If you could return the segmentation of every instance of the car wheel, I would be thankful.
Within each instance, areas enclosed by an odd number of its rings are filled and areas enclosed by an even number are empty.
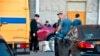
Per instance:
[[[49,36],[47,41],[49,41],[49,46],[51,51],[55,51],[54,48],[54,41],[55,35],[51,35]]]
[[[55,35],[53,33],[51,36],[50,34],[47,38],[47,41],[54,41]]]

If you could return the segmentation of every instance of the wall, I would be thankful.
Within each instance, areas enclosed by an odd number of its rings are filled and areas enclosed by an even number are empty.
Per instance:
[[[100,0],[99,1],[99,26],[100,24]]]
[[[30,12],[30,18],[33,18],[36,10],[35,9],[36,4],[35,6],[35,0],[29,0],[29,4]]]
[[[44,23],[47,19],[48,20],[52,23],[56,22],[58,19],[57,15],[55,15],[59,12],[61,12],[66,13],[67,11],[67,7],[66,7],[67,5],[67,1],[86,1],[86,24],[97,24],[97,3],[98,5],[97,1],[99,0],[40,0],[40,17],[41,15],[40,21]],[[34,11],[35,10],[31,9],[31,17],[33,17]],[[32,1],[30,3],[33,3],[33,0],[29,0]],[[32,9],[34,6],[31,6]],[[32,4],[32,5],[33,5],[34,4]]]
[[[66,5],[66,2],[65,4],[66,0],[40,0],[40,13],[41,17],[40,21],[44,22],[43,23],[47,20],[51,22],[52,23],[54,23],[58,20],[57,13],[61,12],[65,12],[66,8],[65,9]]]
[[[87,9],[86,20],[86,24],[97,24],[97,8],[98,2],[97,1],[99,0],[87,0]]]
[[[98,16],[97,18],[98,14],[97,16],[98,13],[97,10],[98,10],[97,6],[98,4],[98,0],[66,0],[69,1],[86,1],[86,24],[97,24],[97,20]]]

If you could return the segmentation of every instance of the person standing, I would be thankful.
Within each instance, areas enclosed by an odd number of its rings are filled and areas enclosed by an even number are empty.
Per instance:
[[[56,30],[57,29],[61,20],[60,17],[57,22],[53,24],[53,26]],[[57,16],[59,14],[58,12]]]
[[[57,14],[61,21],[60,22],[58,27],[56,31],[55,44],[56,48],[55,46],[55,56],[58,56],[56,55],[61,56],[67,56],[66,52],[65,54],[66,51],[64,51],[65,47],[64,45],[65,45],[63,42],[64,37],[66,36],[71,27],[71,23],[72,24],[70,20],[68,18],[64,18],[66,17],[62,14],[64,13],[59,13]],[[67,48],[66,47],[66,49],[67,49]]]
[[[59,52],[58,51],[59,47],[58,49],[57,39],[55,37],[55,46],[54,44],[55,48],[55,56],[59,56],[59,53],[58,55]],[[57,17],[60,18],[58,20],[53,26],[55,29],[55,34],[57,30],[61,20],[61,17]],[[63,13],[58,13],[57,16],[60,16],[58,15]]]
[[[31,20],[30,26],[31,30],[30,28],[31,32],[30,30],[31,37],[30,42],[30,51],[32,51],[32,46],[34,46],[34,50],[33,51],[37,52],[39,49],[39,45],[37,33],[38,29],[37,20],[38,20],[40,16],[37,14],[35,14],[34,17],[35,18]]]
[[[82,25],[82,23],[80,19],[80,15],[78,14],[76,14],[75,17],[76,17],[72,24],[73,26],[77,26]]]

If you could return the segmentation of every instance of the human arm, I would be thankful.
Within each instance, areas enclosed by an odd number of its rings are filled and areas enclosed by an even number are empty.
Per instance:
[[[56,33],[57,35],[60,31],[62,27],[62,26],[59,25],[56,31]]]
[[[60,21],[58,27],[56,31],[56,34],[58,34],[62,28],[63,24],[63,21]]]

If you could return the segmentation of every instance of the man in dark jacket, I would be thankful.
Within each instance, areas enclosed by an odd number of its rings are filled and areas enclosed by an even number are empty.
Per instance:
[[[35,14],[34,17],[34,19],[32,19],[30,24],[30,28],[31,32],[30,30],[31,37],[30,42],[30,51],[32,51],[32,46],[34,46],[34,50],[36,53],[39,49],[39,47],[38,42],[39,44],[38,39],[37,33],[38,29],[37,20],[38,20],[40,16],[37,14]]]

